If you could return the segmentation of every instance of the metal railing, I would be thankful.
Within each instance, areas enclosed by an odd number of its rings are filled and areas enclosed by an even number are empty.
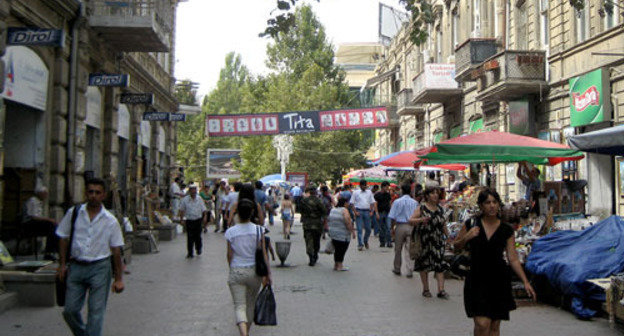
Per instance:
[[[497,49],[496,40],[491,38],[470,38],[456,48],[455,55],[456,75],[458,75],[469,69],[472,65],[481,63],[486,59],[495,54]]]
[[[404,89],[397,94],[397,106],[399,110],[412,106],[413,104],[411,103],[412,99],[412,90],[410,89]]]
[[[171,25],[173,21],[173,13],[170,1],[166,0],[129,0],[125,1],[119,0],[90,0],[91,15],[96,16],[129,17],[127,18],[140,17],[153,17],[164,33],[172,33]]]

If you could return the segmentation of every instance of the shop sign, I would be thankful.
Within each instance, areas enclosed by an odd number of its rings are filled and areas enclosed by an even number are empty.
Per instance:
[[[534,130],[533,113],[530,103],[528,99],[522,99],[518,100],[509,102],[509,111],[510,127],[509,131],[512,133],[522,135],[533,135]]]
[[[93,73],[89,75],[89,86],[117,87],[129,87],[129,75],[125,74],[109,74]]]
[[[144,104],[148,105],[153,104],[153,93],[122,93],[120,97],[120,103],[125,104]]]
[[[240,149],[207,149],[207,163],[206,178],[239,178],[242,174],[236,169],[235,164],[239,166],[242,162]]]
[[[340,130],[374,128],[388,127],[388,117],[386,108],[380,107],[367,109],[353,109],[322,111],[309,111],[262,114],[245,114],[213,115],[207,116],[207,132],[209,136],[240,136],[286,134],[296,134]]]
[[[186,121],[186,117],[187,115],[183,113],[171,113],[169,116],[169,121],[176,122],[182,122]]]
[[[479,118],[470,122],[469,127],[469,134],[477,133],[485,131],[484,130],[484,125],[483,118]]]
[[[582,76],[576,77],[569,80],[571,105],[570,110],[570,120],[571,126],[575,127],[611,120],[610,91],[609,72],[601,68],[588,73]]]
[[[45,110],[47,102],[49,72],[45,64],[41,59],[34,51],[27,47],[19,46],[7,47],[5,55],[2,58],[5,64],[4,90],[1,95],[2,97],[40,110]]]
[[[426,89],[458,89],[458,84],[455,80],[455,64],[435,64],[431,63],[424,65],[423,73],[414,79],[414,92],[420,92]]]
[[[290,183],[293,187],[296,183],[297,184],[303,189],[305,189],[305,187],[308,183],[308,173],[302,172],[287,172],[286,175],[286,181]]]
[[[15,45],[30,46],[46,46],[63,47],[65,40],[63,30],[57,29],[23,28],[25,27],[9,27],[7,31],[7,45],[17,46]]]
[[[169,113],[167,112],[144,112],[143,115],[143,120],[146,121],[169,121]]]
[[[118,121],[117,134],[118,136],[127,140],[130,139],[130,114],[128,109],[125,104],[120,104],[118,111]]]

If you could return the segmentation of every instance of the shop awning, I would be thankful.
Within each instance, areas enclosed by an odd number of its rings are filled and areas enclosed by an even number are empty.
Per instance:
[[[426,160],[423,164],[432,165],[452,163],[512,163],[524,161],[540,165],[554,165],[564,161],[577,160],[581,159],[585,156],[580,152],[564,145],[531,137],[522,136],[505,132],[491,131],[487,132],[477,133],[444,141],[435,145],[430,153],[419,157]]]
[[[367,88],[390,77],[392,76],[399,71],[399,70],[398,66],[393,69],[385,72],[373,77],[369,78],[366,82],[363,88]]]
[[[624,155],[624,125],[621,125],[570,137],[567,141],[571,148],[587,152],[611,155]]]
[[[399,170],[419,170],[423,171],[430,170],[439,170],[443,169],[450,170],[465,170],[466,166],[459,164],[446,164],[430,166],[423,166],[419,156],[424,155],[430,152],[431,146],[423,149],[402,151],[389,154],[373,162],[373,164],[383,166],[386,171]]]

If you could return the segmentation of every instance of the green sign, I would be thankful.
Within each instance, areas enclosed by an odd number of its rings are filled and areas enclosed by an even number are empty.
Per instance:
[[[407,141],[408,147],[408,149],[414,149],[415,147],[416,142],[416,138],[412,136],[413,137],[409,137]]]
[[[469,134],[477,133],[479,132],[483,132],[484,130],[484,125],[483,118],[479,118],[470,122],[469,127]]]
[[[449,133],[450,138],[455,138],[460,136],[462,132],[462,128],[461,125],[459,125],[450,129],[450,135]]]
[[[611,120],[609,72],[601,68],[593,71],[581,76],[573,78],[569,80],[570,94],[570,124],[574,127]]]

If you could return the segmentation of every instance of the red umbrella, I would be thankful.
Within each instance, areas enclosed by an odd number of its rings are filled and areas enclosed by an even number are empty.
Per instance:
[[[375,163],[386,167],[391,167],[395,168],[408,167],[420,168],[421,164],[421,159],[418,157],[421,155],[425,155],[429,153],[433,147],[425,148],[413,151],[404,151],[391,154],[379,160],[375,161]],[[426,166],[429,167],[451,170],[465,170],[467,166],[460,164],[441,164],[443,165]]]

